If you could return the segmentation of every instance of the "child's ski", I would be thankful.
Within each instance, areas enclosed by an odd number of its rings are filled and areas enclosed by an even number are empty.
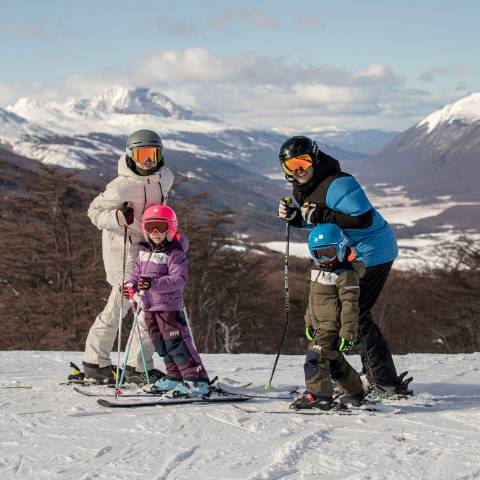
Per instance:
[[[115,393],[113,393],[113,387],[106,388],[102,388],[99,390],[92,390],[92,386],[87,389],[76,386],[72,388],[73,390],[83,395],[91,397],[100,397],[105,398],[116,397]],[[117,397],[145,397],[152,398],[161,396],[161,394],[156,394],[144,392],[143,390],[138,390],[138,385],[135,391],[124,387],[122,387],[122,393]],[[127,393],[123,393],[126,391]]]
[[[121,398],[111,401],[104,398],[98,399],[97,403],[103,407],[116,408],[134,408],[152,406],[167,406],[187,404],[196,404],[207,405],[217,403],[232,403],[252,400],[248,397],[222,395],[206,397],[168,398],[163,397],[155,399],[135,400],[122,401]]]

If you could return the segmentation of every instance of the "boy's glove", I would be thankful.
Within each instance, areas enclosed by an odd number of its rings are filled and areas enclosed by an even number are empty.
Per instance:
[[[297,214],[298,210],[290,197],[285,197],[280,199],[278,209],[278,216],[283,220],[288,222],[292,220]]]
[[[334,341],[332,346],[336,349],[341,352],[349,351],[353,348],[354,344],[354,342],[350,340],[348,340],[343,337],[337,337]]]
[[[134,210],[133,208],[129,206],[129,202],[124,202],[124,203],[121,209],[117,209],[116,213],[119,226],[126,226],[131,225],[134,221]]]
[[[305,328],[305,334],[306,338],[310,341],[314,341],[313,340],[315,336],[315,330],[312,326],[308,325]]]
[[[139,290],[149,290],[151,287],[152,282],[152,278],[147,276],[141,276],[138,282],[138,286]]]

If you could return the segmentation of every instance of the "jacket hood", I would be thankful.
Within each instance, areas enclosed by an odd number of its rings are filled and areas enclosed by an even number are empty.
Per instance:
[[[174,250],[181,250],[187,253],[189,246],[189,241],[187,236],[183,233],[177,232],[176,236],[171,242],[167,242],[163,245],[159,247],[153,245],[153,243],[144,241],[139,244],[148,249],[153,250],[157,252],[163,252],[167,254]]]
[[[156,172],[150,175],[146,176],[139,175],[129,168],[127,162],[126,155],[125,153],[120,156],[118,163],[118,175],[120,176],[134,178],[138,180],[147,179],[152,179],[160,177],[164,167],[163,166]],[[146,182],[148,180],[143,180]]]

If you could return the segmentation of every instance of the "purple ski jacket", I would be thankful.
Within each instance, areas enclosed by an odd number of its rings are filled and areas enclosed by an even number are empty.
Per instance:
[[[183,307],[183,294],[188,276],[188,264],[186,253],[188,246],[188,238],[183,234],[177,234],[173,241],[168,242],[164,245],[152,247],[149,243],[140,243],[141,248],[131,275],[127,282],[133,286],[134,290],[138,291],[138,280],[141,275],[152,278],[151,289],[144,291],[142,299],[144,311],[180,311]]]

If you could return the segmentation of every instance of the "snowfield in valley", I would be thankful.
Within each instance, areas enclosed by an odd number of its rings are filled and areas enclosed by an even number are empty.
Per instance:
[[[69,360],[81,364],[81,353],[57,352],[2,351],[0,355],[0,479],[9,479],[129,479],[335,479],[376,480],[391,479],[472,480],[480,478],[480,353],[452,355],[414,354],[394,357],[399,371],[408,369],[414,377],[413,389],[419,394],[412,399],[385,403],[396,407],[386,412],[356,412],[350,416],[247,413],[230,404],[167,406],[123,410],[98,407],[96,398],[79,395],[71,386],[59,385],[67,376]],[[235,355],[204,355],[207,371],[228,383],[254,382],[252,387],[259,391],[268,379],[274,359],[272,355],[247,354]],[[287,392],[291,385],[303,385],[303,356],[282,356],[273,383],[275,390]],[[253,400],[237,405],[250,410],[288,411],[288,400]],[[353,356],[349,359],[359,369],[359,357]],[[29,385],[33,388],[9,388]]]

